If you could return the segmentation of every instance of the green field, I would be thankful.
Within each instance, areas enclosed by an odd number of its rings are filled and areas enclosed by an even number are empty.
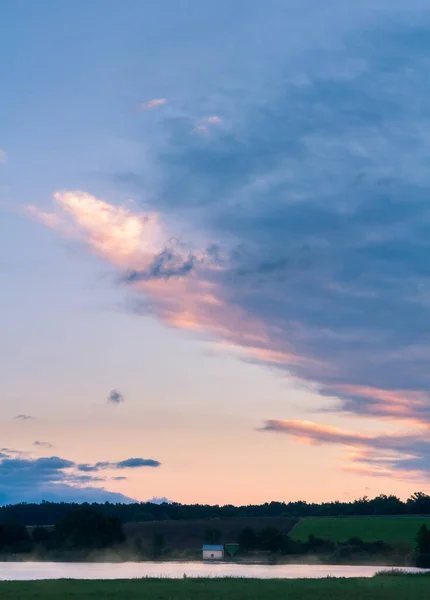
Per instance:
[[[430,576],[389,576],[366,579],[281,580],[236,580],[232,579],[168,580],[150,580],[78,581],[66,580],[31,582],[0,582],[0,600],[155,600],[328,600],[346,600],[406,600],[428,600],[430,593]]]
[[[353,537],[358,537],[365,541],[376,541],[381,540],[388,543],[405,542],[412,546],[419,527],[424,523],[430,528],[430,517],[391,516],[387,517],[383,516],[379,517],[312,517],[301,519],[290,533],[293,539],[305,541],[310,534],[337,542],[344,542]]]

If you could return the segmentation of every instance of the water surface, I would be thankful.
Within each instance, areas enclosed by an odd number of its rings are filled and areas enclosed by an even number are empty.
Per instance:
[[[341,577],[371,577],[383,568],[379,566],[309,565],[249,565],[226,563],[168,562],[82,563],[16,562],[1,562],[0,567],[0,580],[31,580],[68,578],[73,579],[125,579],[149,577],[181,578],[186,577],[240,577],[264,579],[270,578],[281,579]],[[422,570],[410,567],[401,570],[411,572],[418,572]]]

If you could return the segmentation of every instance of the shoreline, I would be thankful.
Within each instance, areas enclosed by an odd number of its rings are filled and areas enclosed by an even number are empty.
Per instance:
[[[102,554],[64,555],[49,555],[45,556],[35,555],[16,555],[0,556],[0,563],[30,563],[99,564],[107,563],[116,564],[130,563],[143,564],[185,564],[212,565],[263,566],[292,566],[363,567],[377,567],[394,569],[411,568],[415,567],[412,561],[401,564],[397,562],[389,562],[376,558],[372,561],[361,562],[341,561],[335,562],[316,557],[312,561],[310,557],[306,560],[286,560],[282,557],[275,559],[256,558],[252,559],[220,560],[213,561],[190,557],[161,557],[156,559],[150,557],[122,556],[111,552]]]

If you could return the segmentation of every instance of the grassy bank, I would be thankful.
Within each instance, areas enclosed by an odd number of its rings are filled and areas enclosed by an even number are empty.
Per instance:
[[[407,543],[412,547],[419,527],[424,524],[430,527],[430,517],[401,516],[373,517],[313,517],[301,519],[293,529],[290,534],[293,539],[305,541],[311,533],[317,537],[343,543],[350,538],[357,537],[369,542],[381,540],[388,543]]]
[[[279,580],[236,580],[232,579],[168,580],[164,579],[97,581],[80,581],[66,580],[31,582],[0,582],[0,599],[7,600],[91,600],[99,599],[114,600],[220,600],[257,600],[270,598],[272,600],[325,600],[329,598],[333,600],[363,600],[428,600],[430,591],[430,576],[406,576],[377,577],[370,579]]]

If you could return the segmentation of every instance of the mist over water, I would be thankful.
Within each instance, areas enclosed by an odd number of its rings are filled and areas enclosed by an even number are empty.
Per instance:
[[[254,578],[259,579],[284,579],[340,577],[372,577],[378,572],[384,569],[379,566],[311,565],[246,565],[217,563],[171,562],[160,563],[152,562],[100,563],[59,563],[37,562],[5,562],[0,564],[0,580],[34,580],[67,578],[72,579],[127,579],[151,577],[155,579],[159,577],[177,579],[185,577],[219,578],[226,577]],[[421,569],[406,567],[401,569],[407,573],[421,572]]]

